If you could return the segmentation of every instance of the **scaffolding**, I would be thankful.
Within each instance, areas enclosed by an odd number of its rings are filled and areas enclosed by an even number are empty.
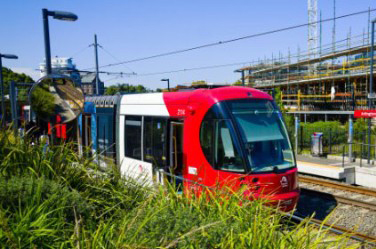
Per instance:
[[[336,42],[335,46],[337,50],[333,51],[333,45],[330,44],[325,47],[320,47],[321,54],[316,57],[312,57],[309,50],[304,53],[298,51],[297,55],[290,55],[286,58],[281,58],[278,60],[265,60],[253,65],[239,69],[244,71],[247,84],[252,87],[262,89],[273,89],[277,87],[281,89],[281,101],[287,109],[294,111],[352,111],[355,109],[367,109],[367,98],[370,73],[370,48],[368,36],[363,32],[363,34],[355,36],[348,35],[346,39]]]

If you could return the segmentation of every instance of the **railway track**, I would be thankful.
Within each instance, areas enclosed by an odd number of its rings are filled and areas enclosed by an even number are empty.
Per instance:
[[[337,182],[310,177],[303,176],[299,176],[299,180],[301,183],[305,183],[319,186],[337,191],[342,191],[345,193],[352,193],[373,198],[376,197],[376,192],[375,190],[359,187]],[[376,211],[376,203],[374,202],[365,201],[347,197],[349,194],[345,196],[338,195],[333,193],[328,193],[323,191],[302,187],[302,194],[320,196],[318,197],[330,200],[334,200],[339,203],[350,205],[355,207],[359,207],[373,211]],[[373,247],[376,247],[376,237],[374,236],[350,230],[344,227],[330,224],[325,224],[320,220],[316,219],[312,219],[310,222],[318,226],[322,225],[328,228],[335,233],[340,234],[347,234],[353,239],[365,243],[367,243]],[[304,218],[298,216],[291,218],[296,220]]]
[[[376,247],[376,237],[346,229],[346,228],[339,226],[334,225],[332,224],[324,223],[323,221],[315,219],[310,219],[309,223],[314,225],[318,227],[323,227],[328,229],[332,232],[339,235],[344,235],[344,234],[351,238],[351,239],[362,243],[369,246]],[[304,221],[306,217],[302,217],[295,215],[291,214],[287,214],[288,217],[295,221],[300,222]]]
[[[299,175],[299,181],[302,182],[314,184],[323,186],[333,188],[340,190],[348,191],[364,195],[373,196],[371,197],[376,197],[376,190],[369,189],[361,187],[357,187],[342,183],[325,180],[309,177],[307,177]]]

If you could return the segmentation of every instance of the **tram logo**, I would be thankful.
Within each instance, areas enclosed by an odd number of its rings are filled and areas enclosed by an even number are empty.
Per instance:
[[[288,180],[286,176],[283,176],[281,179],[280,184],[281,182],[281,187],[283,188],[288,187]]]

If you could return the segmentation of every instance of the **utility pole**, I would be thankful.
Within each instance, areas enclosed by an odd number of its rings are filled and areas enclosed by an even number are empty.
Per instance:
[[[94,38],[94,42],[93,46],[94,44],[95,58],[96,74],[96,95],[99,95],[99,71],[98,54],[98,49],[97,51],[98,45],[97,40],[97,36],[95,33]]]
[[[332,47],[333,53],[335,52],[336,48],[336,0],[333,0],[333,22],[332,39]]]
[[[373,76],[374,56],[374,36],[376,19],[374,19],[373,21],[372,19],[371,34],[371,39],[370,64],[370,81],[369,88],[368,103],[368,107],[371,111],[372,107],[372,98],[374,94],[373,91],[373,82],[374,74]],[[371,118],[369,118],[368,121],[368,156],[367,160],[368,164],[370,164],[371,146]]]

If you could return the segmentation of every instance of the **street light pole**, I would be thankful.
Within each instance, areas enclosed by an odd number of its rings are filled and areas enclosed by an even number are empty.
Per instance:
[[[370,80],[369,91],[368,106],[370,110],[372,107],[372,102],[371,97],[373,97],[373,77],[374,55],[374,35],[376,19],[372,20],[371,36],[371,40],[370,63]],[[370,164],[371,146],[371,118],[369,118],[368,121],[368,152],[367,163]]]
[[[245,77],[244,70],[238,69],[239,70],[235,70],[234,72],[239,73],[241,73],[241,76],[242,86],[245,86]]]
[[[45,57],[46,66],[45,64],[46,71],[46,75],[50,75],[52,73],[51,58],[50,40],[49,31],[49,26],[48,17],[50,16],[54,18],[55,19],[67,21],[76,21],[78,17],[74,14],[69,12],[59,11],[50,11],[46,9],[42,9],[43,25],[44,31],[45,53]],[[53,130],[55,125],[55,121],[52,117],[51,124],[52,127],[51,132],[51,142],[54,143],[54,132]]]
[[[161,81],[167,81],[168,90],[170,93],[170,81],[167,77],[167,79],[161,79]]]
[[[73,21],[77,20],[78,17],[74,14],[69,12],[57,11],[50,11],[46,9],[42,9],[43,23],[44,33],[45,51],[46,71],[46,75],[48,75],[52,73],[51,60],[50,39],[49,32],[49,27],[48,16],[52,16],[55,19],[69,21]]]
[[[46,66],[45,64],[46,75],[52,74],[51,73],[52,69],[51,68],[51,57],[50,46],[49,29],[48,14],[48,10],[46,9],[42,9],[43,23],[44,34],[45,52],[45,60]]]
[[[17,59],[19,58],[15,55],[9,54],[0,54],[0,75],[1,93],[1,99],[2,103],[1,107],[2,111],[2,115],[1,126],[3,127],[6,121],[6,110],[5,105],[4,88],[3,78],[2,69],[2,58],[11,59]]]

